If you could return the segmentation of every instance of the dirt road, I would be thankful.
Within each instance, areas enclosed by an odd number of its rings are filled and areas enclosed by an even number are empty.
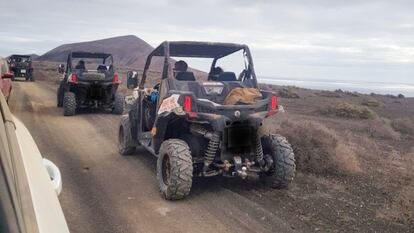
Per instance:
[[[155,174],[156,159],[145,151],[139,151],[135,156],[121,157],[117,151],[117,126],[120,116],[103,113],[85,113],[70,117],[63,117],[62,110],[56,107],[56,84],[38,81],[34,83],[16,82],[10,101],[11,110],[29,129],[38,145],[43,156],[55,162],[60,168],[63,178],[63,190],[60,199],[70,230],[75,233],[98,232],[260,232],[292,232],[297,227],[295,223],[282,220],[266,206],[239,194],[226,187],[231,183],[223,178],[195,180],[191,195],[183,201],[170,202],[162,199],[159,194]],[[241,185],[238,180],[235,185]],[[255,184],[251,181],[250,187]]]

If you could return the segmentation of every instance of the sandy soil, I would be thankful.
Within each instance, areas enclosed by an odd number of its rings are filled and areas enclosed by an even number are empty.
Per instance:
[[[43,156],[55,162],[61,168],[64,188],[60,198],[71,232],[314,232],[414,232],[414,226],[414,136],[394,129],[391,125],[394,119],[405,117],[414,121],[414,99],[379,96],[349,96],[329,97],[316,91],[300,89],[295,89],[300,98],[281,98],[280,103],[285,106],[286,112],[266,121],[264,126],[270,132],[284,134],[293,142],[296,154],[314,156],[323,151],[330,160],[318,160],[317,165],[323,168],[335,165],[335,169],[307,169],[305,165],[299,167],[294,181],[288,190],[270,190],[254,178],[246,180],[224,178],[196,179],[194,183],[191,195],[183,201],[173,202],[164,201],[159,195],[155,175],[155,158],[145,151],[140,151],[134,156],[122,157],[118,154],[116,136],[119,116],[96,112],[85,112],[73,117],[62,117],[62,110],[56,107],[56,71],[50,65],[39,64],[35,83],[16,82],[10,101],[11,111],[25,123],[35,139]],[[377,115],[374,119],[363,120],[342,118],[322,115],[319,110],[341,101],[360,105],[366,98],[375,98],[384,103],[382,107],[372,108]],[[303,141],[310,142],[312,147],[303,153]],[[327,138],[330,140],[313,140],[317,138]],[[271,87],[278,91],[278,87]],[[331,146],[335,148],[322,148]]]

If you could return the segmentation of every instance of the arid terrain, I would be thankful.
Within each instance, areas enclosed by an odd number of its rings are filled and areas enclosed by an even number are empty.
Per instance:
[[[190,197],[184,200],[173,202],[166,201],[159,196],[155,173],[156,159],[145,151],[138,151],[135,156],[121,157],[117,150],[117,127],[120,116],[97,112],[84,112],[73,117],[64,117],[61,109],[56,107],[56,93],[58,76],[55,63],[34,62],[36,82],[15,82],[10,102],[11,111],[23,121],[31,132],[43,155],[57,164],[61,170],[63,178],[63,190],[60,199],[71,232],[290,232],[414,232],[414,99],[401,96],[364,95],[340,90],[334,92],[310,90],[293,87],[281,87],[262,84],[263,88],[278,91],[280,104],[284,106],[285,112],[265,121],[264,131],[281,134],[287,137],[293,146],[296,155],[297,171],[295,180],[287,190],[274,190],[267,188],[255,178],[244,180],[219,177],[195,180]],[[121,78],[125,80],[125,69],[120,69]],[[128,94],[124,87],[121,93]]]

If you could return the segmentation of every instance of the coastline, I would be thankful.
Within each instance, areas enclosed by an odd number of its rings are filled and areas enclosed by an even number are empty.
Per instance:
[[[279,78],[259,77],[258,79],[260,83],[267,84],[283,86],[296,86],[302,88],[306,88],[318,90],[322,90],[333,91],[339,89],[345,91],[358,92],[364,94],[369,94],[373,93],[386,95],[388,94],[395,95],[402,94],[406,97],[414,97],[414,84],[401,83],[383,82],[351,81],[335,80],[331,81],[327,80],[303,80],[297,79]]]

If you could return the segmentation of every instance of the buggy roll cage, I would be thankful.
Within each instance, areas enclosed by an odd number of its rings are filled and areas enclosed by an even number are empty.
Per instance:
[[[26,58],[29,60],[27,61],[32,61],[32,60],[31,56],[27,55],[26,55],[12,54],[14,55],[10,55],[7,60],[10,64],[11,60],[18,57],[19,58]]]
[[[67,63],[66,72],[73,69],[72,64],[73,66],[72,62],[73,58],[85,58],[98,59],[102,59],[103,61],[103,63],[104,65],[109,58],[110,65],[110,69],[112,69],[113,65],[113,57],[111,54],[105,53],[84,52],[70,52],[68,56]]]
[[[254,86],[257,87],[257,80],[254,69],[252,57],[249,49],[247,45],[241,44],[228,43],[206,42],[182,41],[164,41],[148,55],[145,65],[143,75],[138,89],[143,89],[146,80],[147,72],[148,71],[153,57],[164,57],[162,76],[162,79],[172,78],[172,69],[170,65],[170,57],[179,57],[202,58],[214,58],[210,68],[210,72],[215,66],[218,59],[222,58],[238,51],[243,50],[245,69],[249,71]]]

